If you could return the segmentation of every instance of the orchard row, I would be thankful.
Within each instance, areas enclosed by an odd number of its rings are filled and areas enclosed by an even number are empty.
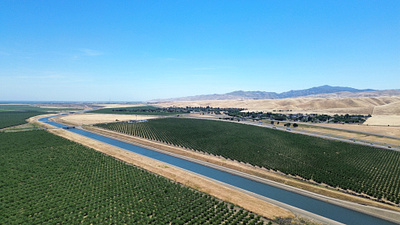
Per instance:
[[[76,224],[80,223],[89,224],[195,224],[263,224],[265,220],[249,212],[200,192],[194,190],[130,165],[98,152],[43,131],[30,131],[32,132],[0,133],[0,203],[0,221],[5,224]]]
[[[113,123],[96,125],[99,127],[119,132],[190,149],[197,150],[262,167],[301,177],[331,186],[353,191],[397,204],[400,200],[400,152],[388,150],[330,140],[287,132],[248,125],[218,121],[176,118],[167,118],[165,119],[156,119],[141,123]]]

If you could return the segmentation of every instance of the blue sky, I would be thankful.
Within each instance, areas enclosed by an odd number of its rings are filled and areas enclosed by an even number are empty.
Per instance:
[[[0,4],[0,100],[65,101],[138,101],[154,99],[229,92],[237,90],[281,92],[323,85],[348,86],[356,88],[389,89],[400,89],[400,1],[244,1],[36,1],[14,1],[4,0]]]

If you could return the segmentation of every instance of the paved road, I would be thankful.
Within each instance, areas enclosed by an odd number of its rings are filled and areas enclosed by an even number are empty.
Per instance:
[[[283,128],[277,127],[263,123],[263,124],[245,121],[241,122],[241,123],[258,126],[263,127],[280,130],[282,131],[289,132],[306,135],[318,137],[328,139],[340,141],[350,143],[379,148],[391,150],[400,152],[400,148],[394,145],[388,145],[384,143],[369,141],[364,140],[345,137],[334,135],[327,134],[318,132],[310,131],[305,130],[297,128],[290,128],[290,131],[285,128]]]
[[[353,130],[341,128],[332,127],[328,127],[321,125],[318,124],[302,123],[301,122],[297,124],[309,125],[307,126],[312,126],[320,128],[324,128],[336,130],[350,132],[362,134],[375,136],[382,137],[390,138],[395,139],[399,139],[400,141],[400,137],[394,136],[385,135],[381,134],[374,133],[362,131]],[[289,121],[289,123],[294,123],[290,121]]]

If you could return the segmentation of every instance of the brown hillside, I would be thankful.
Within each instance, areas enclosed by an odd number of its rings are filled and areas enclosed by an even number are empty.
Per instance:
[[[373,114],[376,115],[400,115],[400,102],[393,102],[385,105],[375,106]]]
[[[396,115],[400,115],[400,99],[399,95],[394,97],[368,97],[346,98],[301,98],[279,99],[247,100],[214,100],[192,101],[182,101],[159,103],[157,105],[162,107],[175,106],[183,107],[188,106],[206,106],[227,108],[228,107],[245,108],[251,111],[258,111],[271,112],[274,110],[290,110],[294,112],[314,113],[341,114],[347,113],[352,114],[357,114]]]

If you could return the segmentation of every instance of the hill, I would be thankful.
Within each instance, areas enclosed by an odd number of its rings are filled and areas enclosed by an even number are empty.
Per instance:
[[[157,106],[164,107],[169,107],[173,105],[179,107],[183,107],[190,106],[194,107],[201,106],[206,107],[204,106],[227,108],[231,107],[238,108],[244,108],[250,111],[262,111],[266,112],[279,111],[290,111],[293,113],[297,112],[310,113],[344,114],[347,113],[351,114],[392,115],[400,115],[400,109],[398,105],[400,101],[400,96],[387,97],[371,97],[349,98],[298,98],[276,99],[237,100],[213,100],[191,101],[181,101],[161,102],[156,104]]]
[[[308,97],[316,97],[320,98],[333,97],[338,97],[342,98],[347,97],[371,97],[390,96],[394,95],[396,96],[400,96],[400,90],[384,90],[362,89],[357,89],[349,87],[345,87],[324,85],[325,86],[313,87],[308,89],[298,90],[291,90],[286,92],[278,93],[274,92],[258,91],[235,91],[224,94],[217,94],[203,95],[183,97],[179,98],[167,99],[163,99],[151,100],[151,102],[183,101],[191,101],[214,100],[243,100],[266,99],[283,99],[287,98]]]

